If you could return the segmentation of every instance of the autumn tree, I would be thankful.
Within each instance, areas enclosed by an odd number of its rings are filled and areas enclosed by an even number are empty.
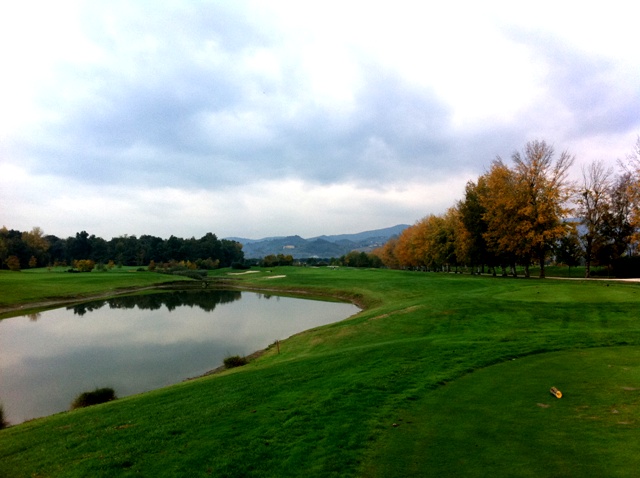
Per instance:
[[[398,237],[392,237],[381,247],[375,249],[372,253],[379,257],[383,265],[388,268],[395,269],[400,268],[400,264],[398,259],[396,256],[396,249],[398,242]]]
[[[515,266],[517,258],[523,264],[528,265],[530,258],[530,253],[527,249],[524,238],[516,233],[520,220],[520,212],[523,208],[522,197],[516,193],[516,174],[511,170],[498,158],[492,162],[490,170],[479,179],[485,186],[479,193],[480,206],[485,210],[481,218],[486,224],[486,230],[482,236],[486,242],[488,251],[501,263],[504,272],[506,265],[511,265],[512,275],[516,275]]]
[[[418,255],[416,251],[416,244],[417,240],[416,235],[417,230],[415,225],[403,230],[396,243],[394,255],[398,263],[401,268],[413,268],[421,265],[418,260]]]
[[[554,148],[543,141],[533,141],[526,144],[523,156],[518,151],[511,156],[515,164],[516,184],[523,208],[519,211],[521,220],[517,232],[523,235],[528,248],[530,248],[539,263],[541,279],[545,276],[544,266],[547,254],[553,247],[556,241],[566,234],[566,225],[563,220],[569,210],[565,206],[571,196],[572,188],[567,179],[568,170],[574,161],[574,157],[566,152],[562,152],[558,158],[554,161]]]
[[[458,237],[460,235],[463,228],[460,218],[459,210],[455,207],[450,207],[443,216],[442,227],[443,228],[442,235],[443,240],[441,249],[444,261],[448,271],[452,267],[456,268],[456,273],[460,258],[459,254],[460,252]]]
[[[539,263],[541,279],[545,276],[545,261],[554,244],[566,233],[566,226],[563,221],[568,211],[566,205],[571,195],[572,188],[567,179],[568,170],[574,161],[574,157],[564,152],[554,161],[554,148],[545,142],[536,140],[527,143],[523,152],[513,152],[512,159],[514,165],[511,170],[499,158],[493,162],[491,169],[485,177],[487,182],[487,190],[482,200],[486,210],[484,218],[487,222],[488,229],[484,236],[489,244],[496,252],[510,254],[512,262],[518,260],[525,268],[525,275],[528,275],[528,265],[535,260]]]
[[[29,263],[30,268],[36,267],[39,262],[43,266],[45,263],[45,254],[49,247],[49,243],[45,238],[44,233],[40,227],[33,227],[31,231],[22,233],[21,237],[23,242],[27,247],[27,253],[30,254]]]

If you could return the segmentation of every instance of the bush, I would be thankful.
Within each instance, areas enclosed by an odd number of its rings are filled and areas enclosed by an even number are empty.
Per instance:
[[[192,270],[184,269],[180,270],[172,271],[172,274],[186,277],[198,280],[204,280],[207,276],[207,270]]]
[[[245,365],[248,363],[248,358],[239,356],[235,355],[237,356],[230,356],[224,359],[224,364],[227,369],[233,368]]]
[[[640,256],[630,256],[628,257],[622,257],[613,261],[612,263],[613,275],[617,278],[636,278],[640,277]]]
[[[20,261],[18,257],[14,255],[12,255],[7,258],[5,262],[10,271],[19,271],[21,270]]]
[[[74,260],[73,263],[73,268],[78,270],[80,272],[90,272],[94,269],[95,265],[95,261],[87,259],[85,260]]]
[[[89,392],[84,392],[77,396],[71,405],[71,409],[74,409],[86,407],[114,400],[117,398],[113,389],[111,388],[96,388],[96,390]]]
[[[6,428],[9,425],[7,421],[5,421],[4,414],[4,412],[2,404],[0,404],[0,429]]]

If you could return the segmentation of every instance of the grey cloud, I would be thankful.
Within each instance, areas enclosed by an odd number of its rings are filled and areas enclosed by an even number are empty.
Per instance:
[[[162,51],[131,74],[102,67],[83,74],[98,85],[92,98],[67,112],[60,123],[49,126],[50,136],[59,140],[33,151],[42,158],[58,157],[54,163],[45,160],[41,166],[56,173],[81,177],[98,182],[150,179],[158,184],[245,180],[249,178],[296,176],[323,182],[346,180],[386,182],[389,177],[410,176],[417,170],[447,168],[446,147],[447,109],[431,94],[415,90],[378,66],[367,65],[365,85],[357,95],[355,109],[345,112],[310,103],[303,96],[305,84],[294,84],[290,78],[280,85],[272,85],[233,64],[233,56],[229,51],[219,54],[226,60],[215,66],[198,64],[185,52],[179,49]],[[294,116],[287,112],[288,104],[299,105]],[[255,91],[266,90],[263,95],[256,98]],[[74,82],[72,69],[66,75]],[[162,67],[154,68],[154,62],[162,63]]]
[[[279,78],[261,74],[242,63],[258,48],[282,48],[278,36],[249,15],[224,4],[193,3],[176,11],[150,8],[120,18],[118,45],[104,23],[95,22],[90,30],[93,41],[107,50],[107,61],[91,66],[64,65],[58,77],[90,93],[81,103],[56,103],[56,90],[51,90],[51,105],[59,109],[61,121],[43,126],[45,135],[34,135],[21,147],[40,163],[32,164],[35,171],[74,176],[96,184],[133,183],[166,186],[210,187],[241,184],[257,180],[297,177],[319,183],[346,181],[374,185],[418,179],[433,180],[464,169],[480,172],[498,154],[507,155],[522,145],[529,132],[548,122],[549,106],[532,108],[510,124],[484,125],[473,131],[454,131],[450,125],[451,111],[432,91],[409,84],[396,73],[372,61],[357,60],[362,79],[352,103],[342,108],[309,99],[308,84],[296,67],[298,58],[280,57]],[[571,113],[573,123],[565,127],[571,136],[637,126],[640,97],[637,86],[631,86],[631,95],[622,95],[610,87],[615,70],[610,63],[579,54],[556,41],[530,32],[509,32],[511,38],[533,47],[549,66],[548,89],[552,97]],[[127,54],[122,63],[109,61],[109,55]],[[133,54],[122,45],[130,41]],[[144,46],[147,35],[151,46]]]

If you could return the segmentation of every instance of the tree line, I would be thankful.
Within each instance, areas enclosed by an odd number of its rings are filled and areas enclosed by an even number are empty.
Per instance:
[[[35,227],[30,231],[20,231],[1,227],[0,232],[0,266],[5,269],[18,270],[27,268],[61,266],[104,264],[134,266],[159,265],[179,262],[188,263],[200,269],[210,269],[218,267],[227,267],[244,260],[244,255],[241,244],[235,241],[217,238],[215,234],[209,232],[199,239],[193,237],[188,239],[180,238],[173,235],[166,239],[149,235],[143,235],[139,237],[126,235],[113,238],[109,241],[83,231],[64,239],[51,235],[45,235],[41,228]]]
[[[590,277],[592,265],[609,266],[623,259],[631,259],[637,254],[640,235],[640,136],[633,152],[625,161],[618,161],[619,172],[606,167],[602,161],[596,161],[583,168],[581,181],[569,181],[568,174],[575,158],[565,151],[556,157],[553,146],[539,140],[528,142],[522,152],[515,151],[509,165],[498,156],[483,175],[466,184],[464,197],[442,215],[428,215],[374,252],[387,267],[451,271],[463,266],[482,273],[486,268],[495,275],[500,269],[502,275],[515,274],[517,265],[523,268],[525,276],[529,276],[529,265],[539,266],[540,277],[545,277],[545,265],[551,260],[571,266],[584,263],[586,277]]]

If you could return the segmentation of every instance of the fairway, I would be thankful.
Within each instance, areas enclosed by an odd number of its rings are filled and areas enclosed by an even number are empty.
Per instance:
[[[387,476],[635,476],[640,466],[640,441],[637,437],[640,342],[638,285],[631,283],[519,279],[381,270],[282,267],[233,276],[228,269],[215,271],[209,278],[227,287],[340,298],[356,302],[365,309],[350,319],[300,333],[267,350],[260,358],[241,368],[106,404],[40,419],[0,431],[0,465],[6,476],[134,476]],[[558,400],[548,393],[556,385],[565,395]]]

